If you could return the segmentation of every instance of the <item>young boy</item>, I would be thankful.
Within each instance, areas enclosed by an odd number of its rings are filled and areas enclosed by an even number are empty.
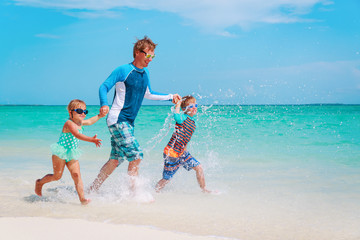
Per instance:
[[[164,164],[163,177],[157,184],[155,188],[158,193],[167,184],[177,171],[181,165],[187,170],[189,171],[193,168],[196,172],[197,180],[203,192],[209,193],[210,191],[206,189],[204,175],[203,170],[201,165],[186,149],[187,145],[191,138],[191,137],[195,130],[196,126],[195,120],[193,118],[197,111],[197,105],[196,100],[193,96],[189,95],[184,97],[176,103],[174,116],[176,123],[174,132],[169,142],[164,150]],[[184,113],[180,115],[180,105]]]

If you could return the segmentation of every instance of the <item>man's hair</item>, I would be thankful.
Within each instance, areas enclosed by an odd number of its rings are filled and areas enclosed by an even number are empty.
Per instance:
[[[182,99],[181,106],[182,109],[184,109],[189,105],[189,101],[194,100],[196,100],[195,97],[194,97],[191,95],[186,95],[188,96],[184,96]]]
[[[67,110],[70,111],[75,109],[80,105],[82,104],[86,106],[86,103],[84,101],[77,99],[73,99],[75,100],[71,100],[67,107]]]
[[[135,55],[136,51],[142,51],[147,48],[150,50],[154,51],[157,45],[151,39],[146,36],[144,36],[144,38],[140,40],[138,39],[136,43],[134,45],[133,52],[133,56],[135,59]]]

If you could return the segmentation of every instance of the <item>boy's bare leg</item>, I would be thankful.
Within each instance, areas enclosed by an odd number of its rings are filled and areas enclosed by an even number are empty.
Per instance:
[[[110,175],[111,175],[114,170],[115,170],[119,163],[119,161],[114,159],[111,159],[107,161],[101,169],[100,172],[97,177],[94,181],[92,185],[90,187],[90,191],[96,191],[100,188],[103,183],[108,177]]]
[[[80,170],[79,161],[75,160],[69,161],[71,162],[66,163],[66,165],[69,170],[71,174],[71,176],[74,181],[76,190],[78,194],[80,202],[84,205],[88,204],[90,201],[90,200],[85,198],[84,191],[83,182],[81,176]]]
[[[202,191],[206,193],[210,193],[212,191],[207,190],[206,187],[205,183],[205,179],[203,171],[201,164],[193,168],[196,172],[196,177],[201,189],[202,189]]]
[[[130,183],[132,191],[135,191],[136,189],[136,179],[138,175],[139,167],[139,165],[141,161],[141,159],[137,159],[130,162],[129,163],[128,170],[128,174],[130,177]]]
[[[162,179],[160,180],[159,181],[155,187],[156,192],[161,192],[159,191],[165,187],[165,185],[171,180]]]
[[[62,159],[55,155],[52,155],[53,170],[53,174],[49,174],[45,175],[42,179],[37,179],[35,185],[35,192],[38,196],[42,196],[42,188],[44,184],[50,182],[59,180],[62,177],[66,161]]]

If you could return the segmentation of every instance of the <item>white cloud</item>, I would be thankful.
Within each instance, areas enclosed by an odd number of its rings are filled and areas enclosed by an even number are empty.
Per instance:
[[[104,18],[115,18],[119,16],[119,13],[113,11],[103,10],[98,10],[94,11],[66,11],[64,14],[74,17],[79,18],[85,19]]]
[[[121,1],[109,0],[13,0],[16,4],[37,7],[64,9],[68,11],[77,10],[82,10],[78,17],[86,17],[85,11],[90,11],[88,17],[99,17],[114,16],[114,12],[121,12],[122,8],[131,8],[143,10],[153,10],[174,13],[186,19],[191,21],[196,25],[204,29],[224,35],[232,35],[224,31],[227,27],[236,26],[243,28],[248,28],[255,24],[262,23],[291,23],[312,20],[305,18],[305,15],[311,12],[313,8],[317,5],[323,9],[334,3],[328,0],[273,0],[269,1],[257,0],[199,0],[195,1],[191,0],[172,1],[166,0],[125,0]],[[101,13],[96,15],[97,10]]]

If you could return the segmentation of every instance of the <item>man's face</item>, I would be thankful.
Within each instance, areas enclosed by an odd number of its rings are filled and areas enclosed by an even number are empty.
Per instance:
[[[136,62],[138,62],[139,66],[137,67],[142,68],[147,67],[148,65],[152,60],[155,57],[154,50],[150,50],[147,48],[146,48],[142,51],[137,52],[135,58]]]

